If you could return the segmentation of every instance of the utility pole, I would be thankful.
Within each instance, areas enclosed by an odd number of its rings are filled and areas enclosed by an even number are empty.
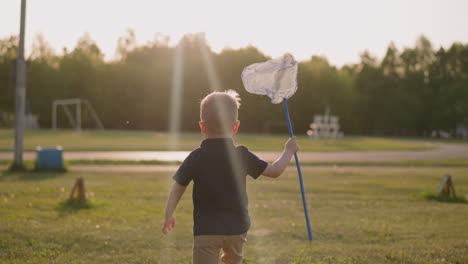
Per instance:
[[[26,80],[26,63],[24,57],[24,50],[25,28],[26,4],[26,0],[21,0],[21,11],[20,30],[18,50],[18,55],[16,63],[16,78],[15,101],[15,139],[14,162],[14,166],[18,168],[23,167],[23,144],[25,113]]]

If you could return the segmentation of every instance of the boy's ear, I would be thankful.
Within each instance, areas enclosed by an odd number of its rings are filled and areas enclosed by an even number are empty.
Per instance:
[[[240,126],[240,122],[241,121],[237,120],[234,125],[232,132],[234,134],[236,134],[237,133]]]
[[[206,126],[203,121],[199,121],[199,126],[202,134],[206,134]]]

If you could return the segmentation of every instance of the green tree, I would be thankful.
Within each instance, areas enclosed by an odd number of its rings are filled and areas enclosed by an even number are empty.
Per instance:
[[[9,112],[13,112],[14,108],[14,90],[15,78],[14,74],[15,70],[14,65],[15,67],[14,61],[17,56],[17,49],[18,39],[15,35],[0,39],[0,110]]]

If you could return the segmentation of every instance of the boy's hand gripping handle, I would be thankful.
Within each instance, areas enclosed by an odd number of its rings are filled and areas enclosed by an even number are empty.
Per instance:
[[[310,241],[313,240],[312,231],[310,224],[309,217],[304,189],[304,187],[301,168],[300,165],[297,153],[294,153],[295,161],[299,177],[300,186],[301,192],[304,211],[308,232],[308,237]],[[289,113],[288,105],[287,100],[286,98],[283,98],[283,103],[284,109],[286,116],[288,127],[290,137],[293,137],[293,131]]]

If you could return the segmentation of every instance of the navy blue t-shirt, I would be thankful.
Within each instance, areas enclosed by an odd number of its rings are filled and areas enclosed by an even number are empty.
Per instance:
[[[193,203],[194,235],[236,235],[246,233],[250,226],[250,220],[248,212],[248,199],[246,189],[246,176],[249,175],[256,180],[267,167],[268,163],[260,159],[244,146],[234,146],[232,138],[211,138],[204,140],[199,148],[191,152],[181,165],[173,178],[177,183],[186,186],[193,180]]]

